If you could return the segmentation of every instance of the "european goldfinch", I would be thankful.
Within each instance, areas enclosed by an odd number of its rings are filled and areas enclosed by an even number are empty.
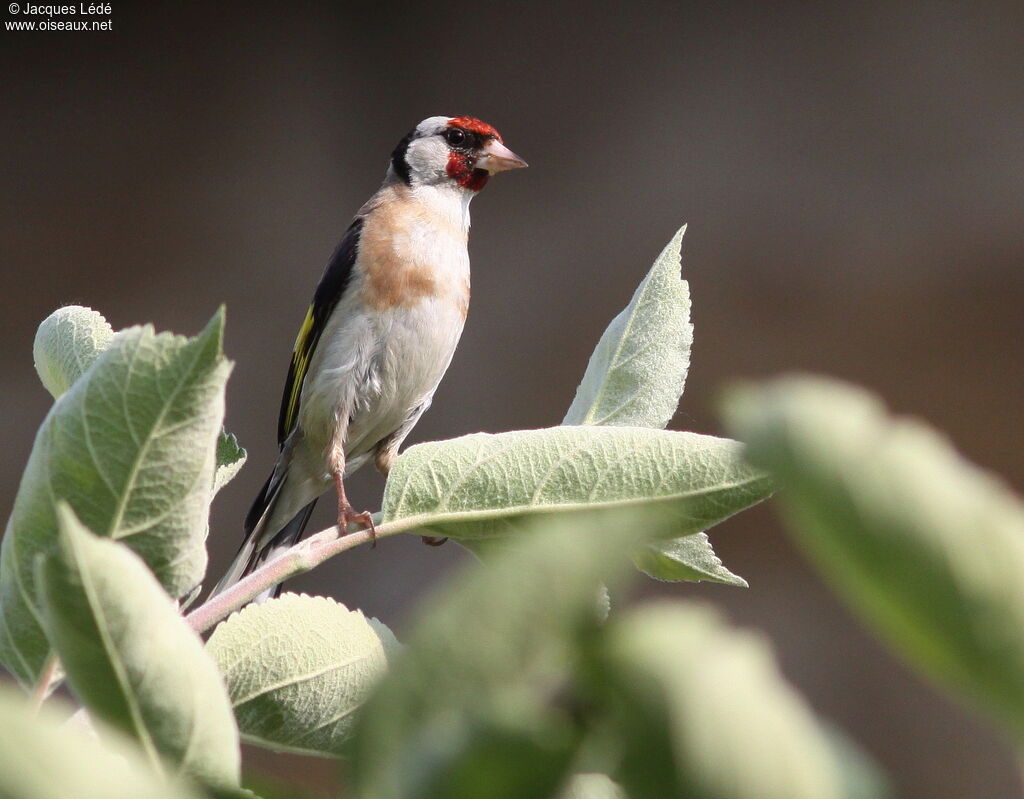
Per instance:
[[[526,166],[493,127],[475,118],[435,116],[421,121],[394,149],[383,185],[359,211],[328,262],[296,340],[282,400],[278,430],[279,454],[272,472],[246,516],[244,544],[214,593],[221,591],[299,540],[318,497],[333,485],[337,493],[339,529],[344,532],[352,521],[373,528],[369,512],[356,513],[346,497],[343,479],[371,459],[385,476],[400,446],[427,407],[452,358],[463,329],[470,297],[470,267],[467,247],[470,202],[494,173]]]

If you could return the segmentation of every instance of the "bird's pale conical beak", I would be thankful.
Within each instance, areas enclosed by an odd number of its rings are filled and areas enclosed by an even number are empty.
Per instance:
[[[496,139],[491,139],[483,149],[481,155],[477,160],[475,165],[476,169],[482,169],[492,174],[508,170],[527,167],[527,163]]]

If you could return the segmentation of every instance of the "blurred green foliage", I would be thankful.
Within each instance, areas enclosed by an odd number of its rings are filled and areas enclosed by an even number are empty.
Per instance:
[[[228,363],[222,352],[223,313],[193,339],[136,328],[115,332],[89,308],[60,309],[40,326],[33,353],[41,379],[56,399],[41,427],[0,550],[0,661],[32,695],[0,694],[0,723],[19,735],[0,736],[0,795],[23,799],[53,796],[255,797],[239,784],[239,738],[273,749],[346,760],[345,795],[370,799],[662,799],[863,799],[888,795],[885,779],[855,744],[816,715],[780,673],[769,644],[755,633],[733,629],[712,607],[681,599],[608,610],[607,592],[644,573],[659,579],[747,584],[719,561],[704,530],[768,496],[776,486],[792,534],[831,584],[909,662],[990,714],[1019,748],[1024,729],[1024,505],[1005,485],[966,462],[924,424],[889,417],[880,402],[861,390],[816,378],[791,378],[732,390],[724,414],[739,441],[665,430],[685,383],[692,339],[688,288],[679,273],[680,230],[602,336],[562,426],[420,444],[398,457],[385,489],[381,519],[405,521],[405,532],[450,535],[483,556],[424,601],[403,645],[382,623],[330,599],[286,594],[221,621],[205,645],[184,620],[177,602],[204,578],[210,502],[243,465],[245,453],[222,427]],[[81,708],[69,723],[44,701],[57,680],[64,679]]]

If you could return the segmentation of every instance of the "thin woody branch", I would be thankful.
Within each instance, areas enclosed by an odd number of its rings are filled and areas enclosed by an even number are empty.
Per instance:
[[[211,597],[202,605],[187,615],[186,620],[197,633],[204,632],[269,588],[288,579],[311,570],[337,554],[373,540],[374,536],[368,529],[358,530],[341,535],[336,525],[309,536],[222,592]],[[409,518],[376,526],[375,538],[379,538],[407,531],[417,526],[418,518]]]

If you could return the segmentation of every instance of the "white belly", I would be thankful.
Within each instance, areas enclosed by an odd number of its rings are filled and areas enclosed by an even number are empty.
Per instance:
[[[412,308],[401,308],[382,312],[376,322],[378,328],[376,356],[368,370],[370,377],[356,393],[356,401],[350,411],[350,420],[345,437],[344,448],[347,460],[369,453],[383,440],[404,424],[411,412],[430,400],[450,363],[463,329],[463,317],[450,303],[442,300],[424,300]]]
[[[322,453],[326,464],[332,450],[343,453],[348,473],[359,466],[381,441],[402,426],[414,410],[428,403],[449,365],[464,327],[464,306],[453,302],[451,296],[420,297],[415,304],[378,310],[368,309],[357,287],[346,294],[348,299],[337,306],[321,337],[304,382],[300,403],[299,422],[310,450]]]

